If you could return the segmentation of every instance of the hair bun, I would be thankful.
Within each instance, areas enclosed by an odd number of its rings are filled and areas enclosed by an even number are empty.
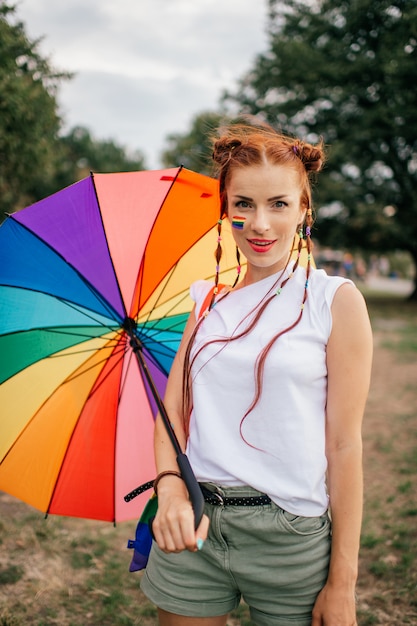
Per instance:
[[[214,142],[213,149],[213,153],[212,157],[215,163],[222,166],[229,161],[232,151],[242,145],[242,141],[235,138],[223,137]]]
[[[325,159],[322,139],[315,147],[311,144],[299,141],[295,142],[294,147],[307,172],[318,172],[322,169]]]

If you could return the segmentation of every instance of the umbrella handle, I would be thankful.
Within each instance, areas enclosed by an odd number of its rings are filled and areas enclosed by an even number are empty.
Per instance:
[[[201,521],[204,510],[204,496],[194,474],[187,456],[183,453],[180,453],[177,457],[177,463],[181,472],[181,475],[186,485],[194,513],[195,525],[195,529],[197,529]],[[155,539],[152,526],[154,519],[154,516],[150,518],[148,523],[152,538]]]
[[[197,529],[201,521],[204,510],[204,499],[203,494],[191,467],[188,457],[184,453],[180,453],[176,459],[183,479],[187,488],[194,513],[195,521],[195,529]]]

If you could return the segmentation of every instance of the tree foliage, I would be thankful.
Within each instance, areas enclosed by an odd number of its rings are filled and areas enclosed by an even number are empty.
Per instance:
[[[211,156],[212,151],[211,142],[211,137],[222,121],[223,117],[220,113],[212,112],[202,112],[192,120],[190,132],[182,134],[172,134],[167,137],[167,147],[162,155],[162,161],[165,167],[175,167],[183,164],[186,168],[211,176],[213,168]]]
[[[55,95],[58,82],[67,75],[53,70],[47,60],[42,58],[38,51],[38,41],[32,42],[26,36],[23,24],[15,20],[15,8],[0,0],[0,188],[0,216],[24,204],[33,197],[32,190],[40,178],[46,179],[52,175],[55,143],[60,124]]]
[[[68,185],[89,175],[91,171],[99,173],[141,170],[145,169],[145,162],[142,153],[138,150],[129,155],[126,149],[111,139],[103,140],[94,138],[88,129],[80,125],[71,129],[67,134],[60,137],[57,146],[59,154],[56,160],[56,169],[53,180],[54,189],[44,189],[41,195],[45,195]]]
[[[0,0],[0,221],[5,215],[44,197],[88,175],[90,171],[105,172],[144,169],[144,159],[139,150],[131,154],[112,140],[96,140],[86,128],[75,127],[66,134],[61,133],[62,121],[59,114],[56,93],[62,79],[71,77],[68,73],[56,72],[38,52],[39,41],[30,41],[25,33],[24,25],[16,20],[14,7]]]
[[[226,99],[237,104],[245,112],[261,115],[276,127],[314,141],[321,135],[329,146],[329,161],[318,190],[319,221],[315,237],[332,246],[361,247],[380,251],[407,250],[417,262],[417,0],[269,0],[269,48],[266,53],[258,56],[252,69],[240,82],[235,94],[227,94]]]

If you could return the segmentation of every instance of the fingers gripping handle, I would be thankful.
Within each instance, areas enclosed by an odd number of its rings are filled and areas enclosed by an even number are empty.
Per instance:
[[[193,472],[187,456],[182,453],[177,456],[177,463],[181,473],[181,475],[186,485],[194,513],[194,519],[195,521],[194,526],[196,530],[201,522],[204,510],[204,498],[202,492]],[[149,525],[152,537],[154,538],[152,526],[153,525],[154,517],[149,520]]]

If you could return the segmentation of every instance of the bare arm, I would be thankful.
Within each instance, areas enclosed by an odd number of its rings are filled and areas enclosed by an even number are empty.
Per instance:
[[[330,566],[327,583],[318,597],[313,614],[312,626],[353,626],[357,624],[354,592],[357,578],[362,511],[363,488],[362,483],[362,446],[361,427],[369,387],[372,356],[372,333],[366,308],[362,295],[354,286],[347,284],[338,288],[332,307],[333,326],[327,349],[328,385],[326,420],[326,452],[328,463],[328,483],[332,521],[332,544]]]
[[[185,549],[195,551],[197,538],[205,540],[208,528],[208,519],[204,516],[196,532],[194,528],[194,514],[189,499],[187,490],[182,480],[174,476],[164,476],[158,484],[158,512],[153,524],[153,530],[155,538],[160,548],[167,552],[178,552]],[[194,310],[192,312],[186,325],[179,349],[175,357],[169,376],[164,400],[164,404],[171,423],[182,449],[185,450],[186,440],[183,424],[182,411],[182,383],[185,352],[188,343],[196,323]],[[175,453],[164,425],[158,414],[155,425],[154,448],[157,471],[178,470]]]

